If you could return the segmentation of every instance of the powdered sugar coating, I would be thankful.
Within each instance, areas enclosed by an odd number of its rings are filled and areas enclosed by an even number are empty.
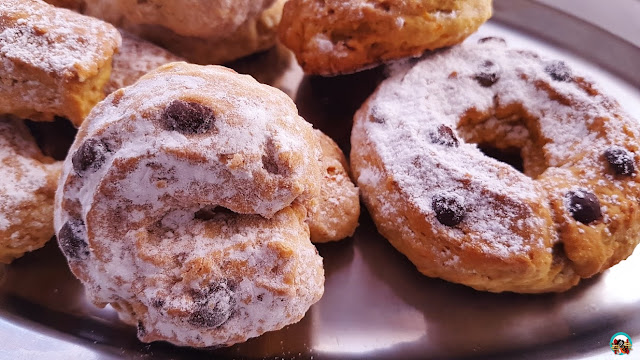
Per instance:
[[[54,191],[61,164],[47,157],[43,156],[22,121],[5,118],[0,118],[0,169],[4,180],[0,184],[0,262],[7,263],[26,252],[39,248],[53,236],[53,199]]]
[[[0,85],[0,112],[34,120],[51,121],[56,115],[67,118],[78,126],[96,103],[104,97],[103,88],[109,77],[112,55],[116,52],[121,40],[119,33],[111,24],[64,9],[56,8],[39,0],[7,0],[0,3]]]
[[[605,150],[614,144],[637,152],[638,124],[621,111],[615,102],[599,92],[591,83],[574,73],[566,78],[552,72],[554,61],[543,59],[531,52],[507,48],[503,41],[481,41],[479,45],[467,44],[432,54],[416,64],[405,67],[383,83],[356,115],[352,139],[352,165],[366,201],[383,223],[390,217],[389,208],[400,207],[400,217],[404,213],[416,233],[398,236],[391,230],[382,230],[398,248],[410,257],[423,272],[491,291],[504,290],[534,292],[565,289],[577,282],[577,276],[588,277],[627,257],[638,240],[632,238],[640,220],[634,204],[639,196],[636,177],[614,177],[603,157]],[[631,224],[620,227],[621,221],[612,226],[606,220],[585,225],[568,216],[563,196],[574,187],[584,188],[603,198],[603,208],[633,219]],[[463,198],[468,212],[459,226],[446,226],[436,221],[431,200],[439,193],[449,193]],[[483,155],[476,142],[486,142],[503,149],[515,147],[520,149],[524,162],[524,174],[503,163]],[[459,146],[448,145],[446,141],[433,141],[442,125],[451,128],[460,140]],[[404,244],[414,237],[433,242],[425,251],[434,251],[429,256],[408,254],[421,246]],[[446,266],[451,253],[475,253],[466,266]],[[605,203],[610,189],[615,189],[628,199],[624,206]],[[385,186],[402,198],[401,205],[390,203],[391,195],[382,193]],[[584,248],[588,242],[600,244],[591,254],[572,248]],[[592,236],[573,237],[584,227],[592,227]],[[612,240],[594,235],[608,231],[613,232],[611,250],[605,250]],[[550,249],[560,242],[569,258],[562,260],[563,254]],[[359,146],[375,151],[375,156],[360,154]],[[527,270],[523,270],[522,263],[530,263]],[[513,274],[524,271],[519,279]]]
[[[106,23],[88,18],[63,9],[57,9],[39,0],[5,0],[0,5],[0,13],[14,21],[13,25],[5,24],[0,29],[0,58],[3,63],[14,62],[30,65],[61,77],[77,77],[82,80],[96,73],[100,63],[104,62],[104,55],[110,56],[113,52],[113,48],[104,48],[104,42],[109,41],[117,45],[120,41],[112,26]]]
[[[138,326],[138,335],[143,341],[166,340],[176,344],[202,347],[233,344],[298,321],[323,292],[322,260],[310,242],[304,201],[316,195],[321,176],[317,161],[321,154],[310,125],[300,118],[292,101],[283,93],[223,67],[171,63],[151,72],[129,87],[116,91],[96,107],[82,127],[65,163],[56,201],[55,227],[58,232],[69,222],[83,223],[81,234],[88,244],[90,254],[87,260],[68,257],[73,273],[85,283],[89,297],[98,305],[111,304],[124,321]],[[213,114],[213,125],[200,132],[184,132],[179,128],[167,128],[163,120],[166,110],[176,101]],[[82,156],[73,164],[74,154],[90,140],[99,143],[99,156]],[[99,167],[84,166],[81,159],[100,159]]]

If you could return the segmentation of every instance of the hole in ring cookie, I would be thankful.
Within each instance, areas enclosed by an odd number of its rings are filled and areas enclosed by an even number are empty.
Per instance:
[[[540,134],[540,126],[538,120],[527,114],[520,104],[513,104],[507,107],[496,106],[496,113],[493,117],[486,114],[469,111],[460,121],[456,129],[458,135],[467,143],[477,144],[479,151],[488,156],[511,166],[534,180],[550,166],[544,156],[543,148],[549,141]]]
[[[521,149],[515,147],[511,147],[504,149],[498,148],[489,144],[483,143],[485,144],[478,144],[478,147],[483,154],[499,161],[510,165],[514,168],[523,173],[524,173],[524,167],[523,160],[521,154]]]

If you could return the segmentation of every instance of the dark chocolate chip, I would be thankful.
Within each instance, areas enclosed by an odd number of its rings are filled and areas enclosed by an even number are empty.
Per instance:
[[[500,69],[499,65],[490,60],[485,60],[479,67],[478,71],[474,78],[481,86],[486,87],[490,87],[496,83],[500,78]]]
[[[606,150],[604,154],[605,158],[614,170],[616,174],[629,176],[633,174],[636,170],[635,165],[635,158],[633,153],[623,148],[615,146],[617,147],[612,147]]]
[[[107,145],[102,141],[94,139],[89,139],[84,142],[72,156],[72,164],[75,171],[79,174],[89,171],[93,172],[99,169],[106,160],[106,155],[109,151]]]
[[[142,322],[140,320],[137,325],[137,336],[139,337],[143,337],[147,334],[146,329]]]
[[[209,328],[217,328],[221,326],[231,318],[235,310],[236,300],[235,302],[234,286],[226,282],[222,282],[210,285],[207,289],[199,290],[195,290],[191,293],[195,303],[195,308],[188,320],[191,325]]]
[[[376,106],[373,106],[370,110],[370,115],[369,120],[374,123],[380,124],[384,124],[386,122],[384,118],[381,113],[380,109]]]
[[[601,208],[599,200],[593,193],[583,190],[569,191],[566,196],[568,201],[567,207],[569,212],[574,219],[584,224],[588,224],[601,218],[602,216]]]
[[[165,302],[165,300],[161,298],[154,298],[152,301],[152,306],[156,308],[161,308],[164,306]]]
[[[164,126],[167,130],[177,131],[183,134],[203,134],[214,128],[215,116],[212,109],[195,102],[190,102],[179,100],[173,100],[162,114],[161,119]]]
[[[555,60],[547,63],[544,68],[545,72],[549,74],[554,80],[562,82],[570,82],[572,79],[572,73],[571,69],[567,66],[565,62],[557,60]]]
[[[371,114],[369,119],[370,119],[371,122],[380,124],[384,124],[385,122],[384,118],[381,117],[376,115],[377,114]]]
[[[459,196],[447,193],[443,193],[434,196],[432,200],[432,207],[436,215],[437,220],[442,224],[450,227],[454,227],[464,220],[466,214],[466,210],[464,206],[463,201]]]
[[[450,147],[459,147],[459,141],[456,136],[453,130],[449,127],[445,125],[439,125],[436,132],[430,133],[431,143],[438,144]]]
[[[84,223],[82,220],[74,219],[66,222],[59,231],[57,239],[60,247],[65,256],[70,260],[86,260],[89,256],[89,247],[82,234],[83,234]]]
[[[506,44],[506,40],[505,39],[500,37],[495,37],[491,36],[489,37],[484,37],[478,40],[478,44],[481,44],[489,42],[498,42],[504,44]]]

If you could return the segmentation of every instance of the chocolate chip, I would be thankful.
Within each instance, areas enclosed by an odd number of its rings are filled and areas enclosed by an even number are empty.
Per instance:
[[[490,60],[485,60],[479,67],[478,71],[474,78],[481,86],[486,87],[490,87],[496,83],[500,78],[500,69],[499,65]]]
[[[442,224],[451,227],[458,225],[465,218],[466,210],[463,203],[463,199],[458,195],[447,193],[442,193],[434,196],[432,200],[432,207],[436,215],[437,220]]]
[[[179,100],[173,100],[170,104],[163,112],[161,118],[162,123],[167,130],[177,131],[183,134],[203,134],[214,128],[215,116],[212,109],[195,102],[190,102]]]
[[[584,224],[588,224],[601,218],[602,216],[599,199],[593,193],[583,190],[575,190],[567,193],[566,197],[568,201],[567,207],[569,212],[574,219]]]
[[[374,115],[376,114],[371,114],[369,119],[370,119],[371,122],[380,124],[384,124],[385,122],[384,118]]]
[[[213,283],[207,289],[201,290],[195,290],[192,294],[195,304],[195,308],[188,320],[191,325],[209,328],[217,328],[221,326],[230,319],[235,310],[236,301],[234,295],[234,286],[227,282]]]
[[[440,124],[437,129],[437,132],[430,133],[430,138],[432,143],[446,146],[451,147],[459,147],[459,141],[456,136],[453,130],[450,127]]]
[[[137,325],[137,333],[138,337],[143,337],[147,334],[146,329],[142,322],[140,320]]]
[[[90,254],[88,245],[82,235],[84,226],[84,222],[81,220],[76,219],[68,221],[63,225],[58,234],[58,242],[61,249],[65,256],[70,260],[86,260]]]
[[[369,121],[375,123],[380,124],[384,124],[386,121],[381,113],[380,109],[376,106],[373,106],[370,110],[370,114]]]
[[[554,80],[562,82],[570,82],[572,79],[572,74],[571,69],[567,66],[565,62],[557,60],[555,60],[547,63],[544,68],[545,72],[549,74]]]
[[[161,298],[154,298],[151,303],[153,307],[157,308],[161,308],[164,306],[165,302],[165,300]]]
[[[629,176],[633,174],[636,170],[635,165],[635,158],[633,153],[621,147],[614,146],[608,149],[604,152],[604,156],[616,173],[616,174]]]
[[[504,44],[506,44],[506,40],[505,39],[500,37],[495,37],[491,36],[489,37],[484,37],[478,40],[478,44],[481,44],[489,42],[498,42]]]
[[[109,151],[107,145],[102,141],[94,139],[88,139],[77,150],[72,157],[72,161],[73,169],[79,174],[89,171],[93,172],[99,169],[106,160],[106,155]]]

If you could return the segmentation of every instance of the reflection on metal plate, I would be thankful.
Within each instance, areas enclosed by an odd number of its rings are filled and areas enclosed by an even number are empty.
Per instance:
[[[0,270],[0,358],[95,359],[117,358],[192,359],[217,357],[228,358],[263,358],[268,357],[330,359],[361,358],[406,358],[439,359],[470,358],[568,359],[573,358],[595,359],[610,356],[609,338],[618,331],[627,332],[633,340],[640,339],[640,287],[634,277],[640,274],[640,257],[638,253],[622,263],[562,294],[529,295],[485,293],[420,275],[411,264],[379,235],[365,210],[360,221],[361,225],[352,239],[318,246],[326,267],[326,293],[301,322],[229,348],[212,350],[178,348],[164,343],[142,344],[135,338],[135,330],[121,323],[112,308],[98,309],[86,301],[82,286],[70,273],[54,242]],[[501,35],[513,46],[525,47],[566,59],[584,72],[588,73],[632,114],[640,115],[640,77],[637,66],[640,50],[592,26],[530,1],[495,1],[497,15],[474,36]],[[231,65],[239,71],[251,73],[260,80],[278,86],[295,99],[302,116],[334,138],[348,154],[351,115],[384,77],[384,70],[379,68],[352,75],[332,78],[304,77],[287,50],[278,48]],[[602,38],[606,40],[608,55],[598,51]],[[583,41],[594,41],[586,53]]]

